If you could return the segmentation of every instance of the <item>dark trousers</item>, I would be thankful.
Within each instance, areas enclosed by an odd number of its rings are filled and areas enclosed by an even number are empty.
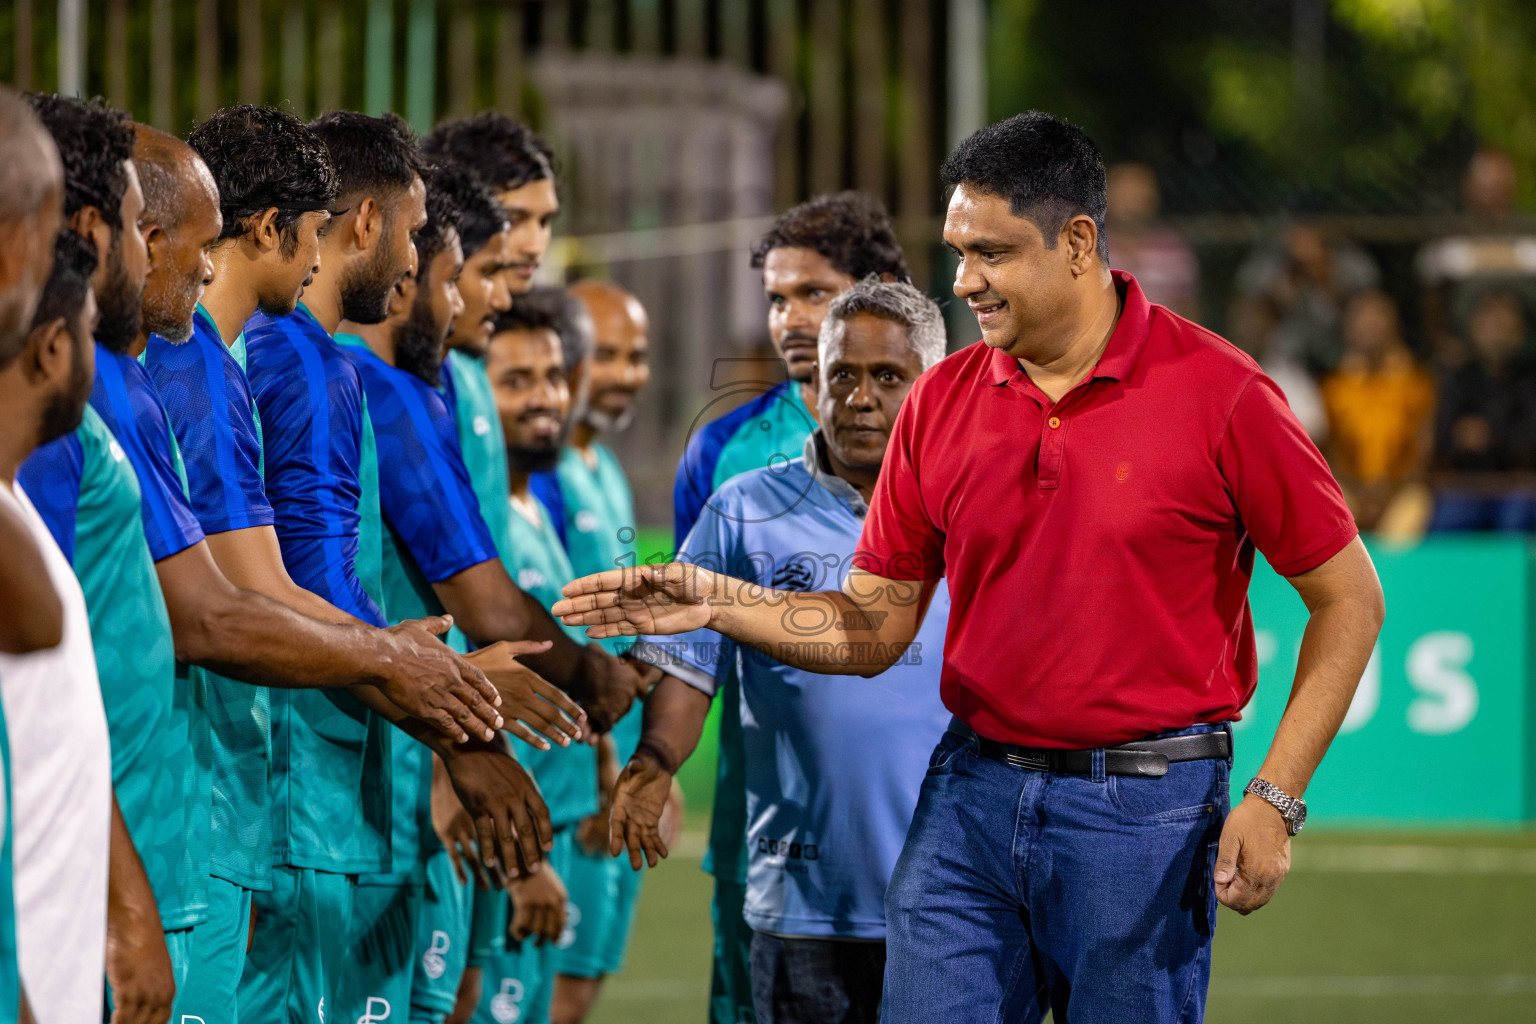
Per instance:
[[[886,964],[886,947],[884,942],[782,937],[754,931],[750,957],[752,994],[758,1024],[876,1024],[879,1018],[883,980]]]
[[[1228,809],[1229,762],[1221,759],[1174,763],[1163,778],[1105,776],[1101,752],[1089,776],[1036,772],[982,756],[954,725],[936,748],[886,899],[888,958],[884,997],[884,1024],[1035,1024],[1050,1009],[1057,1024],[1193,1024],[1203,1018],[1216,907],[1212,877],[1220,832]]]

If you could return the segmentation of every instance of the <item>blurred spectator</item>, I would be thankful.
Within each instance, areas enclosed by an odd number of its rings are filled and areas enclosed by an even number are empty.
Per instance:
[[[1416,363],[1402,336],[1399,314],[1393,300],[1377,289],[1367,289],[1352,296],[1342,310],[1343,352],[1337,369],[1322,382],[1322,393],[1330,425],[1330,462],[1362,529],[1375,529],[1399,498],[1413,502],[1428,514],[1427,492],[1421,481],[1430,453],[1435,395],[1433,380]]]
[[[1112,265],[1134,275],[1150,301],[1164,305],[1186,318],[1197,319],[1199,315],[1199,267],[1194,252],[1180,233],[1158,221],[1160,206],[1160,193],[1155,173],[1151,167],[1140,163],[1120,163],[1109,168],[1107,178],[1108,200],[1106,218]]]
[[[1279,352],[1273,342],[1279,322],[1279,313],[1268,299],[1239,296],[1232,301],[1228,311],[1227,337],[1258,362],[1262,370],[1279,386],[1291,409],[1313,441],[1321,447],[1328,437],[1328,421],[1320,390],[1315,380],[1300,363]]]
[[[1506,289],[1483,291],[1468,315],[1469,359],[1441,373],[1435,444],[1435,467],[1464,474],[1536,469],[1536,367],[1527,348],[1527,315],[1521,296]],[[1435,530],[1480,530],[1529,531],[1536,523],[1536,496],[1513,480],[1478,481],[1467,477],[1441,489],[1432,526]]]
[[[1504,152],[1485,148],[1472,155],[1463,180],[1463,203],[1466,231],[1426,244],[1417,255],[1417,268],[1423,287],[1423,317],[1437,356],[1445,365],[1456,365],[1470,356],[1466,342],[1472,310],[1481,295],[1494,288],[1517,292],[1529,308],[1536,308],[1536,234],[1519,230],[1512,220],[1518,182],[1515,164]]]
[[[1278,244],[1254,251],[1238,270],[1238,288],[1243,295],[1268,299],[1281,314],[1274,341],[1277,352],[1306,366],[1311,372],[1321,375],[1336,368],[1342,353],[1340,329],[1342,310],[1346,300],[1357,291],[1378,286],[1380,274],[1374,260],[1356,244],[1340,238],[1330,238],[1317,226],[1295,225],[1288,229]]]

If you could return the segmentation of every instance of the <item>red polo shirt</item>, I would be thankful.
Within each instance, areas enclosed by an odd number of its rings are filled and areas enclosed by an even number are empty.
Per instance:
[[[998,741],[1045,747],[1084,748],[1116,744],[1192,724],[1236,719],[1255,688],[1257,668],[1247,594],[1256,547],[1282,575],[1304,574],[1338,553],[1358,532],[1330,470],[1275,386],[1246,354],[1212,333],[1148,301],[1133,277],[1114,272],[1125,305],[1112,337],[1091,375],[1053,404],[1009,355],[979,342],[945,359],[917,381],[897,418],[854,565],[901,581],[947,577],[951,603],[941,682],[944,704],[979,734]]]

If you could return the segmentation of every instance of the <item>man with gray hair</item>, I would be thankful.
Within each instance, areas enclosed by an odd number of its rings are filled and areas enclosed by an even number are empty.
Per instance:
[[[806,1024],[830,1020],[875,1023],[879,1013],[885,957],[884,893],[914,812],[929,753],[949,721],[939,697],[939,671],[950,598],[940,587],[916,640],[875,683],[853,687],[843,678],[802,671],[705,628],[678,636],[641,638],[633,654],[666,672],[647,701],[643,737],[617,784],[612,807],[610,845],[615,856],[627,847],[633,868],[668,854],[659,828],[672,777],[698,742],[712,695],[734,666],[739,676],[746,770],[748,873],[745,919],[753,930],[750,960],[752,995],[758,1024]],[[807,440],[802,458],[737,475],[713,495],[677,557],[764,587],[810,591],[837,585],[851,563],[897,413],[917,377],[946,354],[939,307],[911,286],[870,277],[833,300],[818,337],[818,427]]]

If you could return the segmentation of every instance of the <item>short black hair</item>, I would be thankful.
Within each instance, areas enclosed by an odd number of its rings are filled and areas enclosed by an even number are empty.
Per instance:
[[[751,251],[751,267],[761,268],[772,249],[788,247],[810,249],[821,254],[839,271],[859,281],[869,275],[890,275],[900,282],[910,282],[910,272],[886,210],[878,199],[865,192],[846,191],[817,197],[794,207],[779,217]]]
[[[108,225],[117,230],[122,228],[120,209],[128,179],[125,164],[132,156],[137,133],[128,113],[109,107],[99,98],[87,101],[55,94],[31,94],[28,98],[32,109],[52,136],[60,155],[64,170],[64,213],[67,218],[86,206],[95,207]]]
[[[97,268],[98,256],[96,246],[66,227],[60,231],[54,242],[54,265],[40,293],[30,330],[63,316],[73,332],[73,318],[79,315],[91,292],[91,280]],[[10,366],[21,350],[25,332],[21,332],[9,347],[0,351],[0,369]]]
[[[439,163],[432,166],[428,183],[429,203],[433,192],[441,191],[450,195],[457,210],[457,228],[466,258],[481,250],[494,236],[508,226],[509,218],[505,209],[488,187],[476,179],[464,167],[451,163]]]
[[[551,148],[530,129],[507,115],[494,111],[487,111],[441,123],[422,141],[423,152],[431,159],[458,164],[493,191],[504,191],[519,188],[531,182],[556,177],[556,163]]]
[[[1106,169],[1098,149],[1082,130],[1067,121],[1039,111],[1028,111],[982,128],[960,143],[942,166],[941,179],[949,191],[962,184],[1008,200],[1012,214],[1032,220],[1042,232],[1047,248],[1055,248],[1062,227],[1072,216],[1087,215],[1094,221],[1098,232],[1097,250],[1101,261],[1108,262],[1108,241],[1105,228],[1107,202]]]
[[[326,145],[293,114],[276,108],[253,105],[238,105],[224,108],[194,127],[187,140],[209,168],[218,189],[223,223],[221,238],[239,237],[249,230],[249,219],[275,206],[281,213],[278,219],[285,255],[290,255],[297,245],[296,224],[305,212],[328,208],[337,196],[337,179]]]
[[[419,281],[426,281],[428,274],[428,265],[448,244],[450,230],[457,230],[461,214],[455,191],[444,179],[448,174],[441,166],[429,166],[422,171],[426,192],[426,223],[411,236],[417,251]]]
[[[550,330],[559,333],[561,328],[564,289],[547,286],[535,286],[525,293],[514,297],[511,308],[495,316],[493,333],[516,330]]]
[[[422,161],[416,138],[408,123],[392,112],[376,117],[349,111],[335,111],[310,121],[310,126],[328,148],[338,181],[338,200],[343,203],[374,190],[408,189],[422,168]]]
[[[552,330],[560,342],[563,366],[568,375],[576,365],[590,355],[593,344],[591,318],[584,304],[564,288],[556,286],[535,286],[525,293],[514,297],[511,309],[498,315],[494,323],[493,333],[511,330]]]

